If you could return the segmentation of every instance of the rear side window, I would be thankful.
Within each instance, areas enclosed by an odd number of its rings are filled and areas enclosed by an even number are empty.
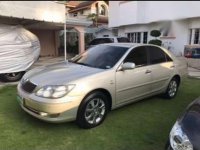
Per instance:
[[[90,42],[89,45],[96,45],[106,43],[113,43],[114,41],[114,39],[112,38],[97,38],[99,39],[95,39]]]
[[[124,37],[120,37],[122,38],[117,38],[118,42],[121,43],[127,43],[128,42],[129,43],[130,42],[128,38]]]
[[[131,62],[135,63],[136,67],[139,67],[147,65],[147,51],[145,47],[146,46],[142,46],[140,47],[134,48],[128,55],[124,61],[125,62]]]
[[[147,46],[147,47],[149,54],[150,60],[150,64],[155,64],[162,63],[168,61],[172,61],[170,57],[161,49],[157,47],[151,46]]]

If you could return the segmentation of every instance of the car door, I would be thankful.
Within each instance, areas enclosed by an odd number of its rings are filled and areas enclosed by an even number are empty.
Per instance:
[[[134,100],[134,99],[142,97],[148,94],[149,94],[150,89],[150,85],[151,75],[149,71],[149,68],[147,58],[147,51],[145,47],[146,46],[141,46],[134,48],[127,56],[124,60],[123,63],[127,62],[131,62],[135,63],[136,67],[135,68],[131,70],[117,71],[116,74],[116,103],[118,104],[123,103]]]
[[[151,72],[152,77],[151,84],[152,88],[152,92],[156,92],[165,88],[168,84],[169,80],[172,76],[174,71],[174,65],[172,60],[168,54],[167,54],[160,48],[156,46],[147,46],[147,48],[149,56],[149,60],[150,66],[149,64],[149,69]]]

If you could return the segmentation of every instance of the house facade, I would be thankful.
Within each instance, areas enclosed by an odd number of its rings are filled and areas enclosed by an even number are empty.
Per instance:
[[[68,9],[67,12],[68,10],[69,17],[73,17],[81,19],[87,19],[89,14],[96,14],[97,16],[97,24],[100,25],[104,24],[108,24],[108,4],[103,1],[69,1],[66,5]]]
[[[200,2],[196,1],[161,1],[110,1],[109,6],[109,27],[116,28],[118,29],[118,36],[127,36],[131,42],[136,43],[146,43],[155,37],[151,37],[150,32],[153,30],[160,30],[162,35],[158,38],[162,41],[162,45],[168,49],[178,56],[183,55],[185,46],[188,45],[200,45],[200,10],[199,8]]]
[[[81,39],[83,39],[83,36],[82,38],[78,35],[83,35],[84,33],[84,42],[81,42],[85,44],[85,45],[81,47],[86,47],[87,44],[93,39],[97,37],[109,36],[113,36],[113,32],[112,29],[108,28],[108,14],[109,12],[108,7],[109,9],[108,5],[109,4],[104,1],[69,1],[65,3],[66,9],[66,19],[67,27],[68,27],[68,24],[72,23],[77,26],[83,25],[81,26],[83,27],[81,32],[77,33],[77,29],[75,28],[67,28],[67,43],[68,52],[72,54],[77,52],[77,41]],[[87,17],[92,14],[96,14],[96,20],[94,23],[91,17]],[[79,46],[83,45],[79,43],[78,46]],[[83,52],[81,51],[79,50],[79,52]]]

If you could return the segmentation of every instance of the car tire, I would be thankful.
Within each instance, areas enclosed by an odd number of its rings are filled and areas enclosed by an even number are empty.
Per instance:
[[[89,128],[93,128],[99,125],[104,121],[107,114],[109,110],[109,103],[108,98],[104,93],[97,91],[99,92],[94,92],[88,95],[83,101],[80,106],[78,111],[77,116],[76,122],[80,128],[89,129]]]
[[[9,73],[1,74],[0,77],[3,81],[8,82],[12,82],[19,81],[23,76],[25,72],[17,72],[13,73]]]
[[[177,93],[179,85],[178,80],[176,78],[172,78],[168,85],[166,92],[164,93],[164,97],[168,99],[171,99],[175,97]]]

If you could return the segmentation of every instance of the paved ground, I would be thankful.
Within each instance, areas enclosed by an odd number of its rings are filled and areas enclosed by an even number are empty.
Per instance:
[[[192,68],[193,67],[188,67],[188,74],[190,77],[194,77],[200,79],[200,69]]]
[[[189,59],[183,58],[187,60],[188,64],[188,75],[191,77],[199,78],[200,80],[200,59]],[[34,68],[35,67],[51,64],[58,62],[64,61],[64,57],[42,57],[44,58],[40,58],[39,61],[34,64],[30,69]],[[0,81],[0,87],[7,85],[15,85],[19,82],[7,83]]]

